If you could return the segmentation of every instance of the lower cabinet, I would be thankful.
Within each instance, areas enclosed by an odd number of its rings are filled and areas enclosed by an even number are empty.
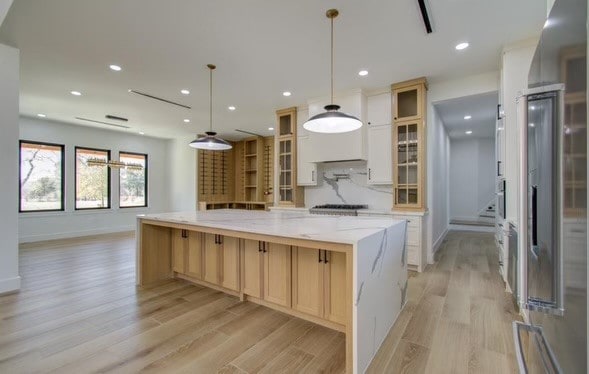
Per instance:
[[[239,291],[240,287],[239,278],[239,240],[238,238],[214,234],[204,234],[204,275],[203,279],[207,282],[215,284],[234,291]]]
[[[177,229],[172,229],[172,241],[171,245],[172,251],[172,269],[173,271],[184,275],[186,271],[185,267],[186,259],[186,245],[187,247],[186,234],[187,230]]]
[[[426,246],[425,245],[426,240],[425,237],[425,230],[422,230],[422,221],[424,217],[417,215],[399,215],[395,214],[393,218],[407,221],[406,238],[407,264],[411,266],[415,270],[422,272],[425,268],[427,261],[425,250]]]
[[[292,307],[296,310],[335,322],[345,324],[345,309],[346,301],[345,297],[346,273],[345,253],[301,247],[293,247],[292,253],[293,265]]]
[[[199,232],[191,231],[187,231],[187,246],[185,260],[186,258],[185,274],[189,276],[197,279],[202,280],[203,276],[203,249],[202,240],[203,234]]]
[[[243,273],[242,277],[243,285],[243,293],[261,299],[283,306],[290,307],[291,303],[291,247],[287,245],[278,244],[252,240],[244,240],[243,251]]]

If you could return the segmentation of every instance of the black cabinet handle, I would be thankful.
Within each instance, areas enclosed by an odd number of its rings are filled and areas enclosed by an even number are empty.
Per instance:
[[[371,168],[369,168],[368,171],[368,179],[371,180]]]
[[[501,161],[497,161],[497,176],[502,176],[500,172],[500,167]]]
[[[534,247],[538,245],[537,240],[537,190],[537,186],[532,186],[532,198],[531,196],[532,202],[531,201],[532,208],[531,206],[532,212],[532,246]]]
[[[262,245],[263,251],[263,253],[266,253],[267,252],[266,248],[267,244],[266,242],[261,243],[264,245]]]
[[[223,244],[223,237],[222,235],[218,235],[218,244],[221,244],[219,245]]]
[[[262,243],[260,240],[258,244],[258,248],[259,247],[258,251],[261,252],[262,252]]]
[[[324,250],[324,263],[328,264],[326,263],[328,263],[327,254],[327,250]]]
[[[321,263],[322,261],[321,254],[321,250],[318,250],[318,262]]]

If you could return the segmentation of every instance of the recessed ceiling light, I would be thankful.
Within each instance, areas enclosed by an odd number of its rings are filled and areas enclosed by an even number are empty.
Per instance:
[[[469,43],[465,42],[464,42],[457,44],[455,47],[456,50],[463,50],[467,48],[468,46],[469,48]]]
[[[144,135],[146,133],[142,132],[139,132],[140,135]]]
[[[273,127],[269,127],[268,129],[269,131],[273,131],[275,129]]]
[[[358,75],[360,76],[364,76],[368,75],[368,71],[366,70],[363,70],[359,71]]]
[[[190,93],[190,91],[186,89],[182,89],[180,92],[184,95],[189,95]]]
[[[464,133],[468,135],[469,135],[473,133],[471,130],[468,130]]]
[[[283,96],[287,97],[291,96],[291,92],[287,91],[286,91],[282,93],[283,95]]]
[[[470,115],[466,115],[465,117],[464,115],[464,120],[469,120],[473,117]]]
[[[184,119],[183,122],[186,123],[190,123],[190,119]]]
[[[535,110],[537,108],[535,106],[531,106],[530,108],[531,110]]]
[[[40,113],[36,115],[39,117],[44,118],[47,116],[44,114]]]
[[[530,123],[529,126],[529,127],[533,127],[531,128],[535,127],[535,124],[534,123]]]
[[[71,91],[70,93],[75,96],[81,96],[82,94],[81,92],[77,91]]]
[[[112,64],[109,66],[111,70],[116,71],[121,71],[122,69],[121,67],[117,65]]]
[[[234,106],[230,106],[227,108],[231,111],[237,110],[236,109],[236,107]]]

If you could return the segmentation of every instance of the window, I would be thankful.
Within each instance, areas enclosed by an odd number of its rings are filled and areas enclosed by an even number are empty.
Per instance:
[[[105,209],[110,208],[110,172],[107,164],[110,159],[110,151],[105,150],[75,147],[75,209]]]
[[[60,211],[64,210],[64,145],[26,141],[20,141],[20,165],[19,212],[48,211]]]
[[[121,208],[132,207],[147,207],[147,171],[147,155],[127,152],[119,152],[119,161],[129,165],[139,165],[143,168],[138,168],[128,167],[120,169],[119,190],[119,205]]]

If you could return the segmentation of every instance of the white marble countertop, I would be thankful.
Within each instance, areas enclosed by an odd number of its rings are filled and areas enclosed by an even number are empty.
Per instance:
[[[252,211],[229,209],[219,209],[221,210],[194,211],[141,215],[137,215],[139,219],[145,219],[215,228],[267,235],[300,239],[308,239],[335,243],[354,244],[363,239],[388,228],[402,223],[403,221],[381,216],[377,217],[366,216],[362,217],[315,215],[303,212],[283,211]]]

